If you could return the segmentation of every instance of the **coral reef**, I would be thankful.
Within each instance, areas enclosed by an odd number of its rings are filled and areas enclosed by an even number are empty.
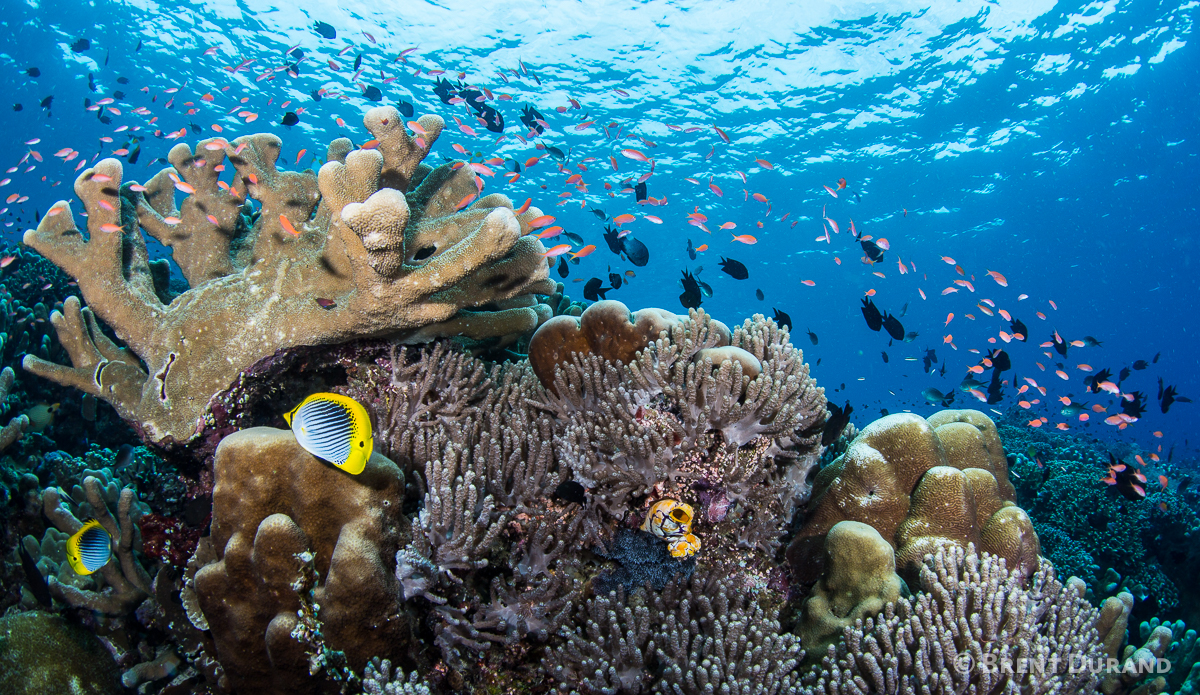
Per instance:
[[[1110,459],[1098,446],[1062,437],[1029,443],[1014,434],[1014,448],[1026,445],[1010,455],[1022,506],[1028,511],[1039,536],[1044,539],[1044,554],[1064,572],[1069,572],[1088,580],[1096,596],[1102,598],[1124,588],[1139,598],[1134,615],[1142,620],[1171,611],[1180,611],[1185,620],[1200,619],[1200,597],[1187,590],[1200,570],[1200,517],[1181,487],[1147,483],[1145,499],[1130,500],[1102,481]],[[1131,467],[1141,467],[1132,454],[1122,461]]]
[[[353,668],[362,668],[373,655],[396,649],[407,639],[408,621],[395,611],[398,589],[388,567],[407,525],[400,514],[402,478],[394,464],[379,454],[373,455],[363,473],[353,477],[311,456],[298,445],[290,431],[254,428],[227,437],[216,450],[212,533],[200,542],[211,559],[196,572],[192,585],[231,687],[244,692],[315,692],[322,680],[309,677],[334,671],[333,653],[342,652]]]
[[[124,182],[121,162],[106,158],[80,174],[74,187],[88,213],[87,237],[76,227],[70,203],[57,202],[24,241],[76,279],[89,308],[70,297],[50,318],[71,361],[71,368],[28,354],[25,369],[107,401],[148,439],[162,444],[187,443],[203,429],[210,398],[233,383],[238,373],[283,348],[344,342],[359,337],[393,335],[418,343],[442,335],[492,336],[525,333],[551,314],[532,295],[554,291],[538,239],[525,235],[538,208],[516,215],[507,197],[486,195],[462,210],[460,203],[478,194],[477,178],[470,168],[450,164],[433,169],[421,163],[444,125],[437,115],[418,118],[425,135],[411,138],[394,107],[376,107],[363,120],[380,144],[377,150],[352,150],[348,140],[334,141],[320,173],[279,171],[280,139],[267,134],[201,141],[194,150],[180,143],[167,156],[173,167],[162,170],[143,187]],[[155,291],[154,274],[140,229],[170,248],[191,287],[168,305]],[[97,317],[112,327],[126,347],[120,347],[101,331]],[[220,179],[227,159],[233,170],[231,183]],[[175,190],[190,193],[176,209]]]
[[[417,616],[421,640],[438,646],[438,656],[420,654],[419,663],[444,662],[450,681],[490,673],[488,665],[572,627],[575,609],[587,588],[625,587],[634,592],[646,579],[661,588],[671,580],[686,581],[694,567],[705,564],[750,586],[766,588],[777,574],[772,555],[796,505],[803,501],[808,475],[816,459],[824,409],[823,392],[809,379],[801,354],[774,323],[756,316],[732,332],[700,311],[678,318],[659,312],[667,327],[622,361],[606,361],[581,345],[565,365],[555,360],[555,392],[545,387],[528,361],[492,366],[440,343],[424,348],[371,349],[343,358],[346,385],[330,387],[363,402],[376,426],[376,449],[393,458],[411,482],[405,489],[405,510],[412,520],[411,541],[396,553],[395,570],[404,612]],[[667,539],[637,530],[654,503],[670,496],[695,510],[690,531],[704,542],[693,557],[671,557]],[[624,305],[607,305],[617,325],[637,325]],[[375,655],[395,659],[396,652],[378,651]]]
[[[1039,543],[1028,516],[1011,501],[1015,493],[1008,480],[1006,459],[994,425],[987,416],[977,411],[942,411],[928,421],[911,414],[888,415],[863,429],[841,457],[819,472],[815,480],[807,515],[787,551],[794,577],[803,584],[813,583],[823,570],[823,537],[837,522],[849,520],[870,524],[896,549],[896,564],[902,576],[915,581],[925,556],[947,542],[963,548],[972,543],[1003,558],[1024,577],[1031,576],[1038,566]]]
[[[853,521],[843,521],[835,525],[825,537],[825,572],[814,587],[804,605],[803,616],[798,631],[804,645],[811,655],[817,656],[841,637],[844,630],[862,620],[873,617],[881,612],[886,604],[895,602],[908,593],[908,588],[896,573],[894,550],[872,526]]]
[[[60,616],[38,611],[0,617],[0,692],[11,695],[43,695],[49,693],[87,693],[97,695],[118,695],[123,692],[117,668],[104,644],[90,630],[69,623]]]
[[[1011,692],[1034,693],[1078,693],[1094,691],[1100,676],[1087,668],[1071,668],[1071,663],[1089,659],[1100,664],[1106,655],[1097,635],[1098,612],[1082,599],[1084,585],[1075,579],[1065,585],[1058,581],[1049,565],[1043,565],[1028,579],[993,555],[976,555],[973,544],[965,548],[946,544],[925,560],[920,577],[920,593],[887,605],[882,614],[845,628],[843,644],[829,647],[820,668],[806,679],[805,695],[864,693],[974,693]],[[1003,670],[1001,664],[1026,665]]]

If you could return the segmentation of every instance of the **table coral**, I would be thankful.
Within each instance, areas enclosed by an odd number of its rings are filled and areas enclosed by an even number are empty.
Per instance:
[[[298,445],[290,431],[254,428],[227,437],[216,450],[212,534],[200,542],[212,550],[212,561],[198,570],[193,583],[199,606],[216,643],[217,652],[232,687],[249,692],[307,692],[319,688],[320,681],[309,677],[311,645],[292,637],[303,602],[304,568],[308,562],[322,581],[312,593],[323,626],[319,638],[329,649],[344,652],[353,668],[362,668],[372,656],[403,651],[409,624],[394,602],[399,589],[388,568],[405,526],[400,519],[401,477],[394,464],[376,453],[360,476],[350,476],[312,457]]]
[[[927,420],[908,413],[884,417],[863,429],[844,454],[817,474],[807,517],[788,549],[789,564],[800,583],[813,583],[822,571],[822,545],[825,534],[839,521],[850,520],[870,524],[896,549],[897,565],[902,576],[915,580],[924,557],[946,542],[964,547],[970,543],[1003,557],[1024,576],[1031,576],[1038,566],[1039,545],[1028,516],[1012,502],[1013,488],[1008,482],[1006,460],[990,418],[976,411],[951,411]]]
[[[74,186],[88,214],[86,235],[76,227],[70,203],[59,201],[23,240],[76,279],[89,308],[70,297],[50,318],[71,361],[70,368],[29,354],[23,364],[28,371],[107,400],[148,439],[163,444],[186,443],[199,432],[211,397],[232,384],[239,372],[284,347],[344,342],[359,337],[391,335],[421,342],[442,335],[492,336],[529,331],[551,314],[533,295],[554,292],[540,241],[526,234],[541,211],[532,207],[518,216],[505,196],[485,195],[460,211],[458,203],[480,192],[472,169],[451,163],[433,169],[421,162],[442,130],[443,120],[430,114],[417,120],[426,134],[413,139],[394,107],[374,107],[363,120],[380,144],[377,150],[352,149],[348,140],[334,141],[320,173],[282,171],[276,167],[283,143],[271,134],[208,139],[191,148],[181,143],[169,151],[170,164],[143,187],[124,182],[121,162],[105,158],[81,173]],[[157,295],[145,243],[140,229],[170,248],[191,287],[168,305]],[[120,347],[101,332],[98,319],[111,326],[127,347]],[[189,193],[177,209],[175,190]],[[232,168],[232,182],[222,180],[226,167]]]

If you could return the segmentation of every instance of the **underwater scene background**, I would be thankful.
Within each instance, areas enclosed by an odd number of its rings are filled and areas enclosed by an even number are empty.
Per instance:
[[[301,3],[6,2],[3,9],[0,286],[0,693],[570,692],[591,693],[1193,693],[1200,689],[1200,540],[1195,442],[1197,173],[1196,2],[997,2]]]

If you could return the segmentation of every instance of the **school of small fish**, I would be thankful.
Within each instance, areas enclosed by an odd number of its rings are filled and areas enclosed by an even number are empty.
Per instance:
[[[540,207],[578,206],[603,223],[603,243],[587,243],[596,228],[573,229],[556,214],[544,214],[529,222],[530,233],[548,244],[543,256],[564,280],[584,262],[597,270],[584,283],[584,297],[593,301],[630,283],[635,271],[612,270],[613,262],[647,266],[656,228],[695,229],[713,238],[697,246],[688,238],[686,252],[692,262],[711,248],[724,254],[760,244],[783,250],[812,244],[837,266],[861,252],[860,264],[846,264],[874,285],[859,298],[869,330],[888,333],[888,346],[913,342],[920,335],[901,324],[910,301],[944,302],[946,314],[938,345],[979,356],[966,366],[959,391],[988,405],[998,404],[1013,390],[1019,408],[1046,413],[1030,418],[1028,427],[1066,430],[1096,421],[1121,430],[1138,425],[1148,395],[1124,384],[1131,374],[1157,362],[1140,360],[1116,375],[1093,359],[1067,362],[1068,350],[1100,348],[1100,340],[1063,338],[1049,317],[1059,306],[1049,297],[1035,298],[1014,288],[1001,269],[967,268],[948,255],[922,259],[922,252],[869,234],[850,214],[848,205],[861,205],[865,187],[842,179],[806,183],[812,210],[781,210],[760,190],[765,177],[801,174],[753,149],[751,133],[708,119],[662,124],[670,142],[603,113],[604,106],[543,86],[543,75],[522,60],[474,75],[424,57],[418,47],[399,47],[369,31],[349,32],[317,20],[306,39],[239,54],[217,45],[185,48],[208,74],[176,80],[158,73],[139,86],[108,67],[108,51],[127,50],[126,62],[139,63],[142,46],[105,48],[104,68],[88,73],[88,89],[78,115],[96,119],[105,131],[92,142],[48,142],[37,136],[23,138],[25,152],[0,178],[5,227],[37,224],[41,212],[27,213],[28,205],[102,157],[123,157],[128,171],[140,161],[143,145],[158,139],[157,151],[187,136],[215,137],[218,149],[257,120],[300,131],[288,146],[304,145],[279,163],[320,166],[319,145],[334,134],[360,138],[338,106],[392,102],[407,120],[420,109],[449,115],[444,143],[475,176],[478,191],[461,199],[457,208],[466,209],[484,195],[485,185],[537,187]],[[681,271],[679,302],[695,309],[714,292],[697,267]],[[1008,353],[1031,341],[1042,349],[1035,366],[1055,378],[1018,377]],[[704,173],[672,169],[669,146],[692,146],[707,150]],[[755,275],[756,267],[723,254],[718,266],[738,282]],[[1159,379],[1157,400],[1162,413],[1189,399]],[[652,188],[664,180],[689,184],[685,196],[652,195]],[[39,101],[43,119],[75,98],[49,94]],[[924,402],[948,407],[956,394],[931,387],[922,392]],[[925,348],[924,373],[946,375],[947,361]],[[634,87],[612,87],[603,99],[623,103],[640,98]],[[84,37],[69,44],[75,54],[92,55],[101,49]],[[280,227],[295,237],[305,233],[304,224],[280,215]],[[817,287],[809,269],[798,269],[794,282],[800,287]],[[907,207],[884,214],[887,219],[913,224]],[[406,122],[420,148],[426,132],[414,119]],[[32,85],[42,74],[36,65],[18,68]],[[741,232],[734,217],[754,219],[754,234]],[[515,124],[504,119],[519,101],[526,101]],[[775,319],[791,328],[791,317],[776,307]],[[195,194],[190,185],[175,179],[180,195]],[[167,163],[162,156],[141,162],[147,168]],[[125,230],[114,223],[100,228],[110,234]],[[356,144],[365,150],[379,146],[376,140]],[[335,309],[333,300],[317,299],[323,308]],[[0,261],[0,272],[14,260],[9,255]],[[965,320],[975,323],[975,331],[963,332]],[[516,212],[530,208],[531,196]]]

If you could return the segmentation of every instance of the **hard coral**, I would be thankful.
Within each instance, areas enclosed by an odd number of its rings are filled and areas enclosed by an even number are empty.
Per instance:
[[[645,348],[680,317],[662,310],[650,308],[631,313],[623,303],[612,300],[603,300],[590,305],[578,318],[567,315],[557,316],[544,323],[529,342],[529,362],[542,385],[553,391],[556,370],[570,363],[573,354],[594,354],[605,360],[625,364],[631,361],[637,352]]]
[[[1086,587],[1077,579],[1060,582],[1047,562],[1028,578],[1007,569],[1003,560],[985,553],[981,558],[971,544],[966,547],[942,546],[922,564],[918,594],[886,605],[883,613],[843,629],[844,644],[828,647],[820,668],[806,679],[805,695],[837,695],[868,692],[883,695],[906,693],[950,694],[1021,693],[1037,694],[1094,692],[1100,680],[1096,672],[1079,664],[1102,664],[1105,652],[1096,630],[1103,625],[1100,613],[1082,598]]]
[[[838,522],[850,519],[871,525],[897,550],[897,564],[902,576],[915,580],[924,556],[946,542],[965,548],[970,542],[1005,559],[1026,578],[1038,567],[1039,545],[1028,516],[1012,502],[1013,488],[1008,482],[1006,461],[990,418],[976,411],[955,411],[926,420],[911,414],[890,415],[867,426],[841,456],[817,475],[807,519],[788,548],[788,555],[794,574],[801,583],[812,583],[821,572],[823,537]]]
[[[894,602],[909,591],[897,574],[894,551],[872,526],[853,521],[843,521],[835,525],[825,537],[826,571],[805,604],[799,632],[804,646],[813,656],[818,656],[831,644],[836,643],[845,628],[854,626],[856,622],[879,614],[886,604]]]
[[[447,164],[433,170],[421,162],[444,126],[439,116],[421,116],[423,138],[410,138],[396,109],[380,106],[366,113],[364,124],[380,142],[378,150],[350,150],[349,141],[335,141],[320,173],[279,171],[280,139],[268,134],[202,141],[194,151],[181,143],[169,152],[171,167],[154,176],[142,191],[123,181],[121,162],[106,158],[79,175],[74,188],[88,212],[87,237],[75,225],[69,202],[58,202],[24,241],[76,278],[89,310],[72,297],[50,317],[73,364],[69,368],[32,355],[25,357],[26,370],[109,401],[123,417],[139,426],[146,438],[163,444],[189,442],[202,427],[210,398],[230,385],[241,371],[282,348],[345,342],[355,338],[391,335],[420,341],[441,335],[491,336],[531,330],[551,312],[532,297],[554,291],[538,239],[525,235],[538,208],[517,215],[505,196],[486,195],[460,211],[457,204],[478,191],[471,169]],[[153,274],[140,228],[171,249],[191,287],[168,305],[156,294]],[[127,348],[120,347],[101,333],[96,317],[111,325]],[[219,180],[226,158],[234,170],[231,183]],[[176,209],[175,189],[191,193]],[[259,211],[247,204],[248,196],[261,204]]]
[[[220,660],[234,689],[250,692],[308,692],[320,689],[320,682],[308,677],[311,654],[304,643],[292,637],[306,593],[304,568],[310,564],[323,581],[312,594],[323,626],[322,640],[332,649],[344,652],[353,668],[362,668],[372,656],[404,650],[408,621],[395,611],[398,588],[389,569],[402,529],[400,521],[401,476],[393,463],[375,453],[362,474],[353,477],[312,457],[298,445],[291,432],[255,427],[227,437],[216,450],[212,535],[202,540],[216,556],[195,575],[194,587],[201,609],[214,638]]]

